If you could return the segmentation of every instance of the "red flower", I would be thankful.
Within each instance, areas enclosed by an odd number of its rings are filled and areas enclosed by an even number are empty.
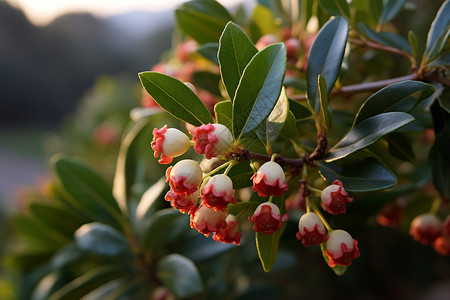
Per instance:
[[[341,214],[346,212],[346,206],[348,202],[352,202],[354,199],[349,197],[347,192],[344,190],[342,182],[336,179],[334,182],[323,190],[321,194],[321,205],[324,210],[329,213],[335,215]]]
[[[199,205],[201,206],[197,208],[193,208],[190,212],[190,224],[191,228],[196,228],[198,231],[206,236],[213,232],[216,232],[222,228],[227,227],[226,216],[227,218],[227,213],[223,211],[217,211],[213,209],[207,207],[203,205]]]
[[[155,159],[161,152],[161,158],[157,161],[162,164],[167,164],[172,162],[173,158],[179,156],[183,154],[189,149],[190,145],[190,140],[184,133],[179,130],[175,128],[171,128],[167,129],[167,125],[166,125],[160,129],[155,128],[153,131],[153,139],[151,143],[151,148],[155,151],[154,153]]]
[[[184,193],[189,195],[198,190],[198,187],[202,180],[202,172],[199,165],[196,161],[186,159],[180,161],[172,167],[172,166],[167,169],[166,174],[167,180],[174,191],[178,193]]]
[[[233,244],[238,245],[240,244],[241,234],[239,231],[239,224],[235,217],[231,215],[229,215],[226,219],[227,225],[225,228],[221,228],[213,235],[213,239],[216,241],[224,243],[235,243]]]
[[[266,202],[259,205],[252,216],[248,218],[254,224],[253,229],[257,232],[262,232],[265,234],[272,234],[282,226],[284,222],[288,221],[288,215],[285,213],[282,217],[279,209],[274,203]]]
[[[422,214],[415,217],[411,223],[410,228],[410,234],[415,240],[424,244],[430,244],[434,242],[442,234],[442,221],[436,216],[427,212],[426,214]]]
[[[257,172],[251,178],[253,181],[253,191],[257,191],[259,196],[263,197],[272,196],[270,195],[279,196],[283,196],[284,191],[288,189],[288,184],[286,184],[285,175],[283,170],[280,165],[272,161],[268,161],[261,166]]]
[[[328,264],[331,268],[337,265],[344,266],[349,266],[352,264],[352,260],[360,256],[359,250],[357,246],[358,242],[354,239],[353,239],[349,233],[343,230],[335,230],[329,233],[329,237],[326,243],[326,248],[325,253],[328,258]]]
[[[200,126],[196,128],[193,135],[193,140],[195,141],[194,150],[199,154],[204,154],[206,158],[210,159],[210,158],[225,154],[232,148],[233,144],[233,137],[231,133],[228,128],[221,124],[212,124],[208,123]]]
[[[298,224],[299,232],[297,232],[296,236],[298,240],[301,240],[304,246],[314,245],[318,245],[322,243],[328,239],[324,225],[320,218],[316,214],[312,212],[308,212],[303,215],[300,219]]]
[[[450,256],[450,237],[440,236],[433,242],[433,247],[440,255],[445,256]]]
[[[223,174],[219,174],[212,177],[208,182],[202,189],[202,194],[203,204],[209,208],[213,208],[216,210],[226,210],[228,204],[231,203],[237,204],[235,198],[233,197],[234,193],[232,180],[228,176]]]
[[[165,200],[170,202],[171,206],[175,209],[178,210],[182,213],[190,212],[189,211],[196,206],[199,196],[199,192],[197,191],[189,195],[187,195],[184,193],[178,193],[171,189],[166,193],[165,198]]]

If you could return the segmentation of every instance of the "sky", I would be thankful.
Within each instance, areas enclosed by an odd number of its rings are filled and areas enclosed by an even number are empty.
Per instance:
[[[44,25],[49,23],[56,17],[62,14],[70,12],[89,12],[98,16],[108,16],[135,10],[156,11],[165,10],[186,1],[184,0],[6,0],[9,2],[22,9],[32,23],[39,25]],[[220,3],[227,6],[242,2],[242,0],[219,0]]]

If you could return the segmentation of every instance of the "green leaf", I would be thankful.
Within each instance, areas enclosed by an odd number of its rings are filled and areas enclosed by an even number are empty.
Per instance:
[[[242,218],[245,218],[251,216],[259,205],[261,204],[261,202],[255,201],[249,201],[247,202],[239,202],[236,204],[229,204],[227,208],[230,214],[235,215],[242,214]]]
[[[249,135],[269,115],[278,99],[281,91],[286,65],[286,47],[281,43],[270,45],[255,55],[245,69],[236,92],[233,103],[233,133],[237,140]]]
[[[286,227],[286,223],[272,234],[267,235],[261,232],[256,232],[256,244],[259,257],[263,268],[265,272],[269,272],[274,264],[275,263],[278,251],[280,238],[284,231]]]
[[[408,41],[411,48],[413,59],[414,57],[415,63],[416,64],[417,64],[419,57],[419,47],[417,37],[415,33],[411,30],[408,33]]]
[[[329,162],[340,159],[357,151],[365,148],[379,140],[383,136],[398,129],[414,120],[414,117],[406,113],[400,112],[387,112],[366,119],[355,126],[333,147],[329,151],[325,157],[325,161]]]
[[[283,85],[297,89],[297,90],[306,91],[306,81],[300,78],[296,77],[285,77],[283,84]]]
[[[320,121],[326,131],[329,127],[328,102],[327,89],[327,85],[325,80],[319,73],[318,80],[319,101],[320,103],[320,111],[319,115]]]
[[[384,137],[389,145],[389,153],[399,159],[413,163],[416,163],[416,159],[412,145],[412,143],[404,134],[397,132],[392,132]]]
[[[109,282],[127,275],[127,273],[122,267],[116,266],[103,266],[91,270],[72,281],[67,284],[52,295],[48,300],[64,300],[81,299],[81,298],[97,288]]]
[[[143,86],[146,90],[154,99],[157,104],[175,117],[179,119],[195,126],[199,126],[202,124],[213,122],[210,112],[203,103],[190,88],[177,79],[164,74],[150,71],[151,72],[143,72],[139,73],[139,77]]]
[[[24,237],[31,244],[36,245],[36,247],[43,247],[47,249],[56,249],[62,245],[68,242],[68,238],[63,235],[55,230],[49,230],[48,226],[47,226],[34,217],[29,216],[23,215],[14,215],[12,219],[12,223],[14,224],[14,227],[20,236]]]
[[[350,10],[348,4],[346,0],[319,0],[319,3],[328,14],[334,16],[343,16],[349,19],[351,18],[350,14]]]
[[[262,122],[258,128],[257,127],[256,133],[261,140],[265,145],[268,153],[270,152],[271,146],[276,140],[280,134],[286,120],[287,116],[289,112],[289,105],[287,95],[285,89],[283,87],[278,100],[273,109],[266,120]]]
[[[196,49],[197,52],[204,57],[209,60],[213,62],[218,65],[219,64],[217,55],[218,53],[219,44],[216,42],[210,42],[212,43],[207,43],[200,46]]]
[[[230,99],[234,99],[236,91],[245,68],[252,58],[258,51],[254,45],[240,27],[232,22],[229,22],[226,26],[220,38],[218,56],[219,64],[223,82],[229,95]]]
[[[252,186],[253,183],[250,178],[254,173],[247,160],[247,162],[242,162],[232,167],[228,174],[228,176],[232,179],[233,183],[233,187],[235,190],[247,187]]]
[[[407,0],[384,0],[383,3],[383,10],[380,16],[379,21],[380,24],[384,24],[388,22],[394,18],[402,9],[406,1]]]
[[[289,99],[289,106],[290,110],[293,114],[295,118],[295,120],[300,120],[311,117],[312,115],[312,113],[308,106],[307,108],[307,103],[303,104],[291,99]]]
[[[202,281],[199,273],[192,261],[185,257],[178,254],[173,254],[166,256],[159,261],[156,266],[156,276],[166,287],[169,291],[179,298],[185,298],[200,293],[203,289]]]
[[[335,274],[339,276],[343,275],[347,270],[348,268],[348,266],[343,266],[335,265],[332,269]],[[321,251],[324,259],[327,264],[328,264],[329,259],[325,252],[326,248],[325,247],[325,243],[323,243],[319,246],[321,246]]]
[[[362,22],[358,24],[359,30],[367,37],[372,40],[378,43],[404,51],[411,55],[413,54],[412,49],[409,43],[402,37],[393,33],[389,32],[377,32],[373,30],[363,23]]]
[[[75,232],[75,242],[81,249],[101,255],[109,256],[126,255],[131,254],[130,245],[124,236],[111,227],[105,224],[95,222],[93,223],[85,224]]]
[[[253,13],[252,20],[259,30],[259,32],[261,36],[269,34],[276,34],[280,28],[279,23],[278,25],[272,13],[271,9],[261,5],[258,5],[254,8]]]
[[[85,215],[92,220],[96,220],[111,225],[116,228],[121,228],[120,221],[124,219],[120,211],[119,207],[112,194],[111,189],[99,175],[89,168],[86,164],[79,160],[59,155],[52,157],[51,162],[53,169],[57,176],[59,181],[71,204],[81,209]]]
[[[166,230],[171,227],[170,224],[179,218],[183,216],[180,212],[171,208],[159,210],[151,215],[147,215],[147,218],[141,220],[139,229],[139,238],[142,242],[142,247],[145,249],[150,249],[154,250],[155,247],[161,246],[163,237],[167,234]]]
[[[383,164],[373,157],[367,156],[353,155],[337,161],[329,163],[321,162],[319,164],[319,168],[321,176],[330,183],[337,179],[341,181],[347,191],[358,192],[372,191],[390,188],[396,184],[397,180],[395,175]]]
[[[219,83],[221,79],[219,75],[211,73],[212,72],[203,71],[193,72],[192,79],[193,83],[197,86],[215,95],[220,96],[221,94],[219,87]]]
[[[135,228],[136,232],[140,231],[144,225],[145,220],[149,219],[156,211],[158,207],[159,202],[163,199],[163,192],[167,190],[167,185],[164,177],[160,179],[144,192],[136,208],[136,224]]]
[[[232,103],[230,100],[227,100],[216,103],[214,109],[215,114],[217,123],[224,125],[229,129],[231,130],[232,128]]]
[[[403,82],[392,84],[378,91],[367,99],[360,108],[355,118],[354,126],[366,119],[382,113],[391,112],[409,112],[421,101],[432,95],[434,91],[434,87],[419,81],[403,81]]]
[[[434,20],[428,33],[425,55],[428,61],[440,54],[444,48],[446,44],[448,38],[450,34],[450,0],[446,0],[442,5],[439,10]]]
[[[215,1],[203,0],[195,0],[184,3],[175,10],[175,18],[180,29],[187,35],[195,39],[201,44],[212,42],[217,42],[227,22],[232,20],[231,16],[225,8],[219,3]]]
[[[432,68],[433,67],[449,68],[450,66],[450,51],[439,56],[428,64],[428,67]]]
[[[294,115],[291,111],[289,111],[284,125],[282,129],[281,134],[284,138],[290,140],[290,139],[294,139],[298,136],[298,132]]]
[[[319,107],[317,105],[318,100],[317,79],[319,74],[323,76],[327,83],[327,95],[331,92],[339,73],[344,55],[347,39],[349,23],[344,17],[336,17],[325,24],[318,33],[312,45],[309,53],[307,69],[307,94],[309,102],[314,111],[318,111]]]

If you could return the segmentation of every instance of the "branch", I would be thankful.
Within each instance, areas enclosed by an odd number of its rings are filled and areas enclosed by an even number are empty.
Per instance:
[[[402,50],[388,46],[378,43],[367,40],[360,40],[352,38],[348,38],[348,42],[352,43],[359,46],[372,48],[375,49],[384,51],[400,55],[406,57],[410,60],[411,57],[408,53]]]

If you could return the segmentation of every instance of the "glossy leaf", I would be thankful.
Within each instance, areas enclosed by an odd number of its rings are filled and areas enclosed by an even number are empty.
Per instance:
[[[414,117],[406,113],[400,112],[390,112],[384,113],[363,120],[354,127],[334,146],[329,151],[325,158],[326,161],[329,162],[340,159],[357,151],[365,148],[379,140],[383,136],[391,132],[396,130],[414,120]]]
[[[112,194],[111,189],[99,175],[92,170],[85,164],[79,160],[59,155],[52,157],[51,163],[54,171],[58,177],[58,179],[71,204],[81,209],[86,216],[92,220],[96,220],[107,224],[112,225],[116,228],[121,228],[120,221],[123,217],[121,214],[119,207]]]
[[[409,43],[402,37],[393,33],[389,32],[377,32],[373,30],[369,27],[363,23],[358,23],[358,27],[363,34],[370,39],[383,45],[389,46],[406,52],[411,55],[413,54],[412,49]]]
[[[396,184],[397,180],[395,175],[383,164],[373,157],[358,155],[342,159],[338,161],[329,163],[321,162],[319,164],[319,168],[321,176],[330,183],[337,179],[341,181],[347,191],[360,192],[372,191],[390,188]]]
[[[318,77],[318,89],[319,95],[320,111],[319,115],[320,121],[326,131],[329,127],[329,118],[328,109],[329,109],[328,105],[327,86],[325,79],[320,75]]]
[[[384,24],[392,20],[402,9],[406,1],[407,0],[384,0],[383,3],[383,10],[380,16],[379,21],[380,24]]]
[[[157,104],[175,117],[190,124],[197,126],[211,122],[213,122],[210,112],[203,103],[191,89],[179,80],[161,73],[150,71],[152,72],[143,72],[139,73],[139,77],[143,86],[146,90],[154,99]]]
[[[350,10],[348,4],[346,0],[319,0],[319,3],[328,14],[334,16],[343,16],[349,19],[351,18],[350,14]]]
[[[338,76],[343,58],[347,39],[349,25],[347,20],[343,17],[336,17],[325,24],[321,29],[314,40],[309,53],[307,71],[307,92],[308,100],[312,108],[317,112],[319,108],[317,104],[318,100],[317,79],[319,74],[323,76],[327,83],[327,93],[330,93]]]
[[[291,139],[295,139],[298,135],[298,130],[297,130],[295,118],[292,112],[290,111],[289,111],[284,125],[281,132],[281,135],[285,138],[290,140]]]
[[[219,96],[221,95],[219,87],[219,83],[221,79],[219,75],[211,73],[212,72],[202,71],[197,71],[199,72],[194,72],[192,75],[192,80],[195,85],[215,95]]]
[[[234,99],[234,97],[244,70],[247,65],[253,57],[258,51],[254,45],[240,27],[232,22],[229,22],[226,26],[220,38],[218,56],[219,64],[223,82],[229,95],[230,99]]]
[[[288,100],[285,89],[283,87],[278,100],[273,109],[266,120],[262,122],[256,131],[256,133],[260,139],[266,146],[267,149],[270,150],[272,145],[276,140],[280,134],[286,120],[289,110],[289,105]]]
[[[131,254],[130,245],[124,236],[111,227],[105,224],[96,222],[83,225],[74,234],[76,244],[82,249],[96,254],[108,256],[127,255]]]
[[[256,232],[256,244],[259,257],[263,268],[265,272],[269,272],[274,264],[276,260],[279,246],[279,242],[282,235],[286,227],[286,224],[285,224],[276,231],[272,234],[267,235],[261,232]]]
[[[311,117],[312,115],[312,113],[306,103],[304,104],[303,104],[291,99],[289,99],[289,106],[290,110],[293,114],[295,118],[295,120],[299,120]]]
[[[156,266],[156,276],[166,287],[169,291],[179,298],[185,298],[200,293],[203,289],[203,284],[199,272],[193,262],[185,257],[178,254],[171,254],[161,259]]]
[[[267,47],[254,56],[245,69],[240,81],[233,103],[233,133],[237,140],[249,135],[269,115],[278,99],[281,91],[286,65],[286,47],[281,42]]]
[[[446,0],[442,5],[439,10],[434,20],[428,33],[426,48],[425,54],[428,59],[430,59],[436,56],[441,53],[445,45],[450,34],[450,0]]]
[[[224,28],[228,21],[232,20],[231,16],[225,8],[220,3],[216,1],[195,0],[184,3],[175,10],[175,16],[178,26],[186,35],[190,36],[196,40],[201,44],[212,42],[217,42]]]
[[[283,84],[283,85],[297,89],[297,90],[306,91],[306,81],[300,78],[296,77],[285,77]]]
[[[217,123],[224,125],[229,129],[231,130],[232,128],[232,102],[229,100],[219,102],[215,104],[214,110],[216,118]]]
[[[219,64],[217,55],[218,53],[219,44],[216,42],[210,42],[212,43],[207,43],[200,46],[196,49],[197,52],[204,57],[209,60],[215,63],[215,64]]]
[[[343,275],[347,270],[348,268],[348,266],[343,266],[335,265],[332,269],[335,274],[339,276]],[[322,254],[325,261],[328,265],[329,259],[325,252],[326,248],[325,247],[325,243],[323,243],[320,245]]]
[[[367,99],[360,108],[355,118],[354,125],[358,124],[364,120],[382,113],[391,112],[409,112],[421,101],[427,98],[433,94],[434,90],[433,86],[417,81],[406,81],[398,83],[392,84],[378,91]]]
[[[171,208],[166,208],[168,209],[163,209],[156,212],[147,218],[142,220],[140,227],[138,228],[139,232],[139,238],[142,242],[142,247],[145,249],[152,249],[157,246],[160,246],[161,241],[163,237],[167,234],[166,230],[169,228],[171,223],[178,218],[182,216],[180,212]]]

